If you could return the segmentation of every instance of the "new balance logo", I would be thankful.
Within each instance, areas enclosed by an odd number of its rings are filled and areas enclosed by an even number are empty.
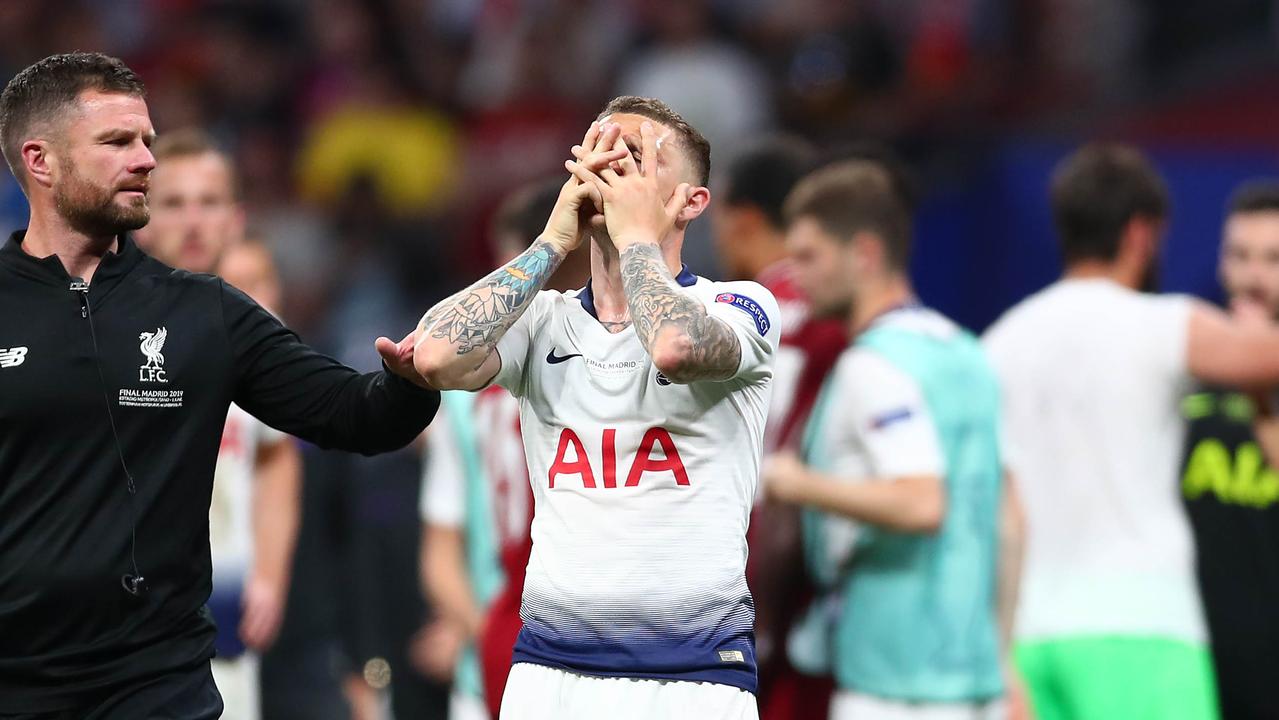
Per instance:
[[[583,357],[580,353],[561,356],[556,356],[554,346],[548,354],[546,360],[550,364],[557,364],[565,362],[570,359],[577,357]]]
[[[18,366],[23,364],[28,351],[28,347],[16,347],[12,348],[0,348],[0,368],[9,368]]]

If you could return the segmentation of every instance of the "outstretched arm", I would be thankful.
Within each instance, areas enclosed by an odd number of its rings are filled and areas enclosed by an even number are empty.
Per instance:
[[[222,312],[235,374],[234,402],[266,424],[325,448],[334,448],[370,455],[401,448],[419,435],[433,417],[439,405],[439,393],[418,386],[420,380],[409,359],[387,365],[389,371],[361,374],[304,345],[299,338],[247,296],[220,280],[215,280],[221,295]],[[378,348],[399,346],[384,338]]]
[[[1268,317],[1254,317],[1254,313],[1236,311],[1230,315],[1197,300],[1190,314],[1188,332],[1187,363],[1190,373],[1196,378],[1204,382],[1252,388],[1267,387],[1279,384],[1279,329],[1270,322]]]

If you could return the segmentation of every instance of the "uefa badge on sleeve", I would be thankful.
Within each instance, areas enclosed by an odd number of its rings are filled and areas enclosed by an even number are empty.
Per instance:
[[[752,317],[756,328],[761,336],[765,336],[771,326],[771,322],[761,306],[751,298],[737,293],[726,293],[718,294],[715,299],[717,303],[725,303],[746,313]]]

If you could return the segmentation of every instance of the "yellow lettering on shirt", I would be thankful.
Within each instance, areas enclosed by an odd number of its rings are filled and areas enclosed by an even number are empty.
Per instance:
[[[1269,507],[1279,500],[1279,476],[1274,469],[1266,466],[1262,452],[1256,442],[1247,442],[1240,445],[1232,458],[1227,448],[1220,440],[1209,438],[1201,441],[1195,446],[1185,467],[1182,483],[1183,496],[1193,501],[1210,492],[1221,503],[1252,507],[1260,509]]]

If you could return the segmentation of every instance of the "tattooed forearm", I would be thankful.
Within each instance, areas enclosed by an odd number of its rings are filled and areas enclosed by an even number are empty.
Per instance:
[[[485,357],[491,352],[505,331],[511,327],[562,261],[564,256],[555,251],[550,244],[538,239],[521,255],[468,288],[442,301],[424,315],[419,325],[423,334],[456,345],[456,355],[466,355],[478,350]]]
[[[686,358],[676,373],[666,372],[671,380],[684,383],[700,380],[729,378],[736,370],[741,360],[741,347],[735,334],[723,323],[709,316],[704,305],[679,287],[666,266],[658,247],[654,245],[636,244],[625,249],[620,256],[623,286],[636,332],[647,351],[653,356],[659,343],[675,343]]]

